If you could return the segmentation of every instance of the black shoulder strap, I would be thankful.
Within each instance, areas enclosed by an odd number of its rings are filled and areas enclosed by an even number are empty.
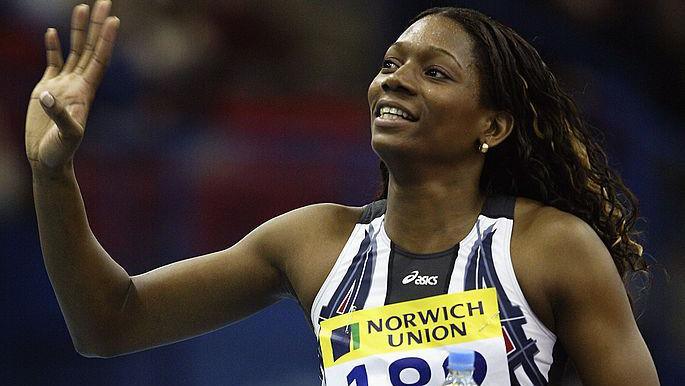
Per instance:
[[[482,214],[487,217],[494,218],[499,218],[504,217],[513,220],[516,197],[505,195],[493,195],[487,197],[481,213]]]
[[[374,219],[379,217],[385,213],[386,209],[386,199],[381,199],[383,200],[378,200],[364,206],[362,214],[358,222],[360,224],[367,224],[371,223]]]
[[[491,218],[498,218],[503,217],[513,220],[516,197],[504,195],[494,195],[487,197],[482,209],[481,214]],[[363,210],[358,223],[363,224],[368,224],[385,213],[387,201],[385,198],[381,200],[378,200],[364,206]]]

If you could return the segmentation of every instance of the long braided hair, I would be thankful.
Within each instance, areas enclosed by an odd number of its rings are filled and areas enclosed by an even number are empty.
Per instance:
[[[649,279],[649,267],[643,256],[643,248],[636,240],[637,232],[633,229],[638,215],[637,199],[625,185],[620,177],[608,164],[606,155],[595,139],[597,132],[583,121],[573,100],[561,89],[555,77],[532,46],[510,28],[477,11],[461,8],[442,7],[427,9],[415,17],[411,23],[430,15],[438,15],[450,18],[459,24],[472,39],[475,61],[479,71],[480,103],[486,107],[511,113],[514,118],[514,127],[511,135],[487,153],[479,186],[485,194],[499,193],[530,198],[574,215],[591,225],[608,249],[627,289],[633,276],[643,273]],[[389,170],[381,161],[382,186],[378,198],[387,198]],[[634,300],[628,290],[631,306]]]

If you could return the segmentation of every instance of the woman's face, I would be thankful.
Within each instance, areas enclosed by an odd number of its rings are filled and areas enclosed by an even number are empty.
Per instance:
[[[386,163],[395,157],[442,163],[454,163],[469,157],[477,156],[476,147],[482,131],[490,125],[491,112],[480,106],[478,74],[472,53],[471,37],[454,21],[444,16],[432,15],[421,19],[410,26],[390,47],[384,57],[381,70],[371,83],[368,92],[368,97],[371,115],[372,147]]]

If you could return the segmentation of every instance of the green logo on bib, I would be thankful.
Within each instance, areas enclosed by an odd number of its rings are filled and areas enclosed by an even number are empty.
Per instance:
[[[342,356],[350,352],[360,348],[360,342],[359,323],[355,323],[347,325],[335,329],[331,331],[330,340],[333,360],[334,362]]]

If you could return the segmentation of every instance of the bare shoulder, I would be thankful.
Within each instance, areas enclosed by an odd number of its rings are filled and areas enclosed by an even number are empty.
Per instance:
[[[363,208],[330,203],[322,203],[310,205],[293,210],[269,220],[257,229],[259,235],[265,247],[270,249],[278,255],[282,256],[303,253],[302,248],[309,249],[317,247],[311,241],[342,237],[344,233],[349,232],[360,217],[362,213]]]
[[[568,213],[551,206],[547,206],[537,201],[522,197],[518,197],[516,207],[516,219],[526,231],[541,232],[546,232],[545,236],[553,236],[562,237],[566,236],[587,237],[595,233],[588,224],[573,214]],[[565,229],[567,232],[558,232]]]
[[[602,241],[589,224],[574,215],[530,199],[518,197],[517,200],[514,219],[514,228],[511,245],[512,262],[521,287],[532,308],[547,327],[552,331],[556,331],[555,309],[584,287],[580,283],[601,278],[609,279],[614,284],[621,284],[618,274],[611,256]]]
[[[273,258],[272,264],[285,276],[306,311],[310,308],[314,298],[331,269],[363,212],[363,208],[329,203],[324,203],[303,207],[286,213],[267,222],[254,231],[259,238],[258,244],[265,248],[262,254]]]
[[[525,198],[518,198],[516,206],[515,219],[517,230],[517,236],[521,238],[535,251],[545,256],[544,260],[539,262],[549,268],[560,267],[566,269],[571,265],[584,264],[600,264],[608,262],[610,266],[614,266],[609,253],[601,239],[590,225],[575,215],[565,212],[553,207],[544,205],[539,202]]]
[[[574,364],[583,383],[589,385],[659,384],[653,361],[637,326],[624,285],[611,254],[595,230],[583,220],[571,214],[524,199],[519,199],[516,206],[512,244],[512,260],[523,290],[534,311],[554,333]]]

